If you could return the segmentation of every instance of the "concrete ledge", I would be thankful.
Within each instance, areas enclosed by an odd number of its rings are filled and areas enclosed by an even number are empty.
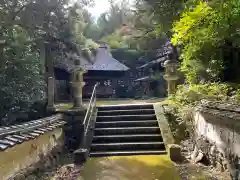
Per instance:
[[[154,103],[154,108],[157,119],[158,122],[161,130],[161,132],[165,146],[166,146],[167,149],[169,144],[170,145],[174,144],[174,139],[171,131],[169,125],[168,121],[164,114],[164,110],[162,105],[156,103],[155,105]]]
[[[234,119],[235,115],[235,112],[228,112],[208,108],[207,110],[201,111],[195,110],[194,114],[195,136],[196,145],[195,148],[197,152],[201,152],[205,155],[208,160],[210,164],[222,171],[230,171],[231,175],[236,179],[239,179],[240,169],[239,165],[240,153],[240,146],[239,119]],[[232,117],[228,115],[232,113]]]
[[[237,129],[240,129],[240,113],[233,112],[229,111],[224,111],[217,109],[213,109],[202,107],[200,108],[196,108],[194,113],[198,115],[200,114],[205,120],[206,121],[209,123],[223,126],[227,128],[232,128],[233,126]],[[240,130],[239,131],[240,133]]]
[[[149,105],[153,105],[153,103],[143,102],[137,102],[135,103],[129,103],[125,104],[127,103],[122,104],[112,105],[101,105],[97,106],[97,108],[102,107],[114,107],[129,106],[134,106]]]
[[[169,156],[172,161],[178,162],[182,161],[181,148],[179,145],[175,144],[174,143],[174,139],[170,128],[169,125],[168,121],[165,115],[164,114],[164,109],[162,105],[156,103],[155,105],[154,103],[154,108],[159,125],[160,129],[161,129],[161,133],[165,146],[167,152]]]

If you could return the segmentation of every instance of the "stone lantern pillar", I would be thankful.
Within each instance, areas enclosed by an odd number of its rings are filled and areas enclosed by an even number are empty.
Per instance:
[[[164,78],[167,82],[168,84],[168,96],[174,93],[176,89],[176,82],[179,78],[178,74],[178,70],[177,70],[179,65],[178,62],[178,61],[171,59],[173,60],[169,60],[165,61],[163,66],[165,67],[165,71]]]
[[[83,74],[87,72],[87,70],[81,67],[80,64],[80,59],[75,56],[74,61],[74,68],[72,74],[72,80],[71,85],[72,83],[73,101],[73,109],[76,110],[80,110],[84,109],[82,97],[82,90],[85,84],[84,80],[83,79]]]
[[[48,77],[47,88],[47,98],[48,96],[47,101],[47,109],[50,113],[51,112],[55,111],[54,98],[54,78],[52,77]]]
[[[52,55],[51,51],[51,47],[50,43],[46,42],[42,44],[41,51],[40,50],[41,62],[43,64],[45,64],[46,70],[45,68],[46,73],[47,87],[47,111],[52,112],[56,111],[55,110],[54,99],[55,85],[54,68],[54,64]]]

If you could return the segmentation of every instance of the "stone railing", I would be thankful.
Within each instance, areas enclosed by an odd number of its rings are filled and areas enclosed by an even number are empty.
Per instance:
[[[227,103],[211,102],[203,102],[202,105],[196,108],[194,113],[195,131],[196,132],[195,136],[196,144],[194,152],[191,158],[195,159],[200,156],[205,156],[209,163],[223,171],[229,170],[231,174],[233,179],[240,179],[240,116],[240,106],[236,104]]]

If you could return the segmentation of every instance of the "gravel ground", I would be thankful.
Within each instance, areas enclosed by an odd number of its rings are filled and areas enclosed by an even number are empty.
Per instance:
[[[185,162],[184,162],[180,164],[175,164],[175,165],[178,169],[182,180],[231,180],[230,176],[228,172],[221,172],[214,168],[210,166],[206,166],[202,164],[195,164],[191,162],[190,157],[191,154],[193,150],[193,144],[188,140],[181,142],[182,149],[183,151],[182,153],[185,158]]]
[[[198,164],[186,163],[182,163],[184,164],[176,164],[177,167],[181,176],[182,180],[232,180],[227,172],[222,172],[218,171],[215,169]]]
[[[70,154],[62,154],[60,158],[60,160],[57,166],[45,170],[37,173],[38,174],[32,174],[28,176],[25,180],[78,180],[80,179],[76,178],[80,173],[80,167],[78,167],[73,164],[72,163],[72,155]]]
[[[201,164],[195,164],[191,162],[189,157],[190,157],[193,147],[190,141],[185,141],[181,144],[182,146],[183,154],[186,160],[184,162],[176,164],[175,165],[178,170],[182,180],[231,180],[231,179],[228,172],[221,172],[210,166],[206,166]],[[82,180],[80,176],[80,171],[81,167],[76,166],[72,164],[72,156],[70,155],[64,155],[61,160],[58,166],[41,173],[41,174],[29,176],[26,180]]]

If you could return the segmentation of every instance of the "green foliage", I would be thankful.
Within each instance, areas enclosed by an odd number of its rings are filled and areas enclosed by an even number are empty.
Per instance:
[[[115,38],[119,39],[118,37],[118,33],[115,33],[115,31],[120,30],[123,25],[129,23],[133,15],[133,14],[131,10],[129,2],[126,0],[122,0],[117,2],[112,1],[108,1],[110,2],[110,8],[108,11],[101,14],[95,22],[91,16],[91,21],[88,20],[85,28],[84,33],[86,37],[92,39],[96,42],[102,40],[104,40],[108,42],[114,46],[114,48],[117,47],[123,46],[117,44],[121,42],[114,42],[111,40],[115,39],[107,36],[115,36]],[[108,38],[106,40],[105,36],[106,37]]]
[[[172,23],[175,21],[179,19],[179,13],[183,10],[184,6],[184,0],[153,0],[149,1],[145,0],[138,0],[137,3],[137,9],[140,16],[147,17],[148,21],[152,23],[148,23],[151,30],[152,29],[158,32],[159,35],[164,34],[169,37],[171,36],[170,30],[172,27]]]
[[[71,10],[68,17],[70,22],[70,27],[72,35],[72,39],[71,40],[76,44],[79,49],[85,49],[89,50],[98,48],[97,47],[97,44],[91,39],[88,38],[87,35],[88,30],[91,29],[91,24],[93,24],[93,20],[91,16],[87,10],[83,8],[78,6],[74,6]]]
[[[168,109],[167,114],[174,137],[177,143],[189,136],[194,140],[193,133],[194,135],[194,130],[193,113],[195,106],[201,103],[202,100],[208,100],[221,101],[232,100],[231,94],[234,90],[231,85],[222,83],[209,83],[207,84],[201,84],[179,85],[178,87],[176,93],[169,97],[169,101],[171,105],[170,109]]]
[[[227,84],[217,83],[211,83],[207,84],[192,84],[188,86],[184,85],[179,85],[177,90],[175,94],[170,97],[170,100],[174,101],[176,105],[180,107],[187,106],[194,106],[198,104],[201,100],[206,99],[210,99],[220,101],[224,101],[228,99],[229,99],[229,95],[232,90],[233,90],[231,86]]]
[[[116,32],[110,35],[106,36],[101,39],[101,41],[106,42],[107,42],[111,49],[126,48],[128,48],[127,39],[126,35],[124,38],[121,34],[122,33],[120,33],[116,31]]]
[[[83,38],[71,28],[81,21],[79,20],[74,22],[73,13],[79,6],[70,6],[68,0],[34,0],[10,0],[6,1],[0,1],[0,86],[0,124],[9,124],[16,123],[16,120],[21,119],[28,119],[30,116],[33,118],[39,116],[35,111],[42,111],[46,108],[44,103],[46,86],[44,77],[42,73],[42,69],[44,62],[40,62],[40,46],[47,41],[51,44],[52,56],[61,58],[65,58],[64,53],[65,49],[61,46],[65,43],[69,45],[73,43],[78,42],[80,48],[92,47],[94,43]],[[88,17],[84,14],[81,18],[82,22]],[[35,108],[30,108],[34,106],[38,106]],[[38,116],[32,116],[34,113]],[[72,41],[77,39],[78,41]]]
[[[9,124],[14,122],[16,117],[14,114],[25,111],[36,101],[43,99],[45,94],[45,86],[43,78],[40,74],[41,69],[40,62],[39,53],[35,49],[35,45],[27,43],[29,38],[28,34],[25,30],[18,26],[13,26],[15,27],[8,31],[8,41],[11,46],[7,46],[4,50],[2,54],[4,58],[1,62],[0,75],[0,102],[1,100],[0,109],[0,117],[8,120],[4,124]]]
[[[239,47],[239,36],[237,32],[237,26],[240,16],[240,1],[232,0],[225,2],[214,0],[216,1],[205,2],[197,1],[196,6],[188,8],[182,13],[181,19],[174,24],[172,43],[175,45],[182,47],[182,52],[181,59],[182,57],[181,69],[184,73],[188,82],[191,83],[197,83],[201,80],[214,81],[220,80],[220,76],[224,69],[229,68],[228,66],[229,58],[233,58],[235,57],[228,56],[234,51],[234,47]],[[232,51],[230,54],[226,51]]]
[[[136,68],[136,63],[139,57],[143,55],[143,53],[133,49],[122,49],[118,48],[120,49],[112,49],[111,52],[114,58],[117,59],[128,66],[128,67],[132,68]]]

